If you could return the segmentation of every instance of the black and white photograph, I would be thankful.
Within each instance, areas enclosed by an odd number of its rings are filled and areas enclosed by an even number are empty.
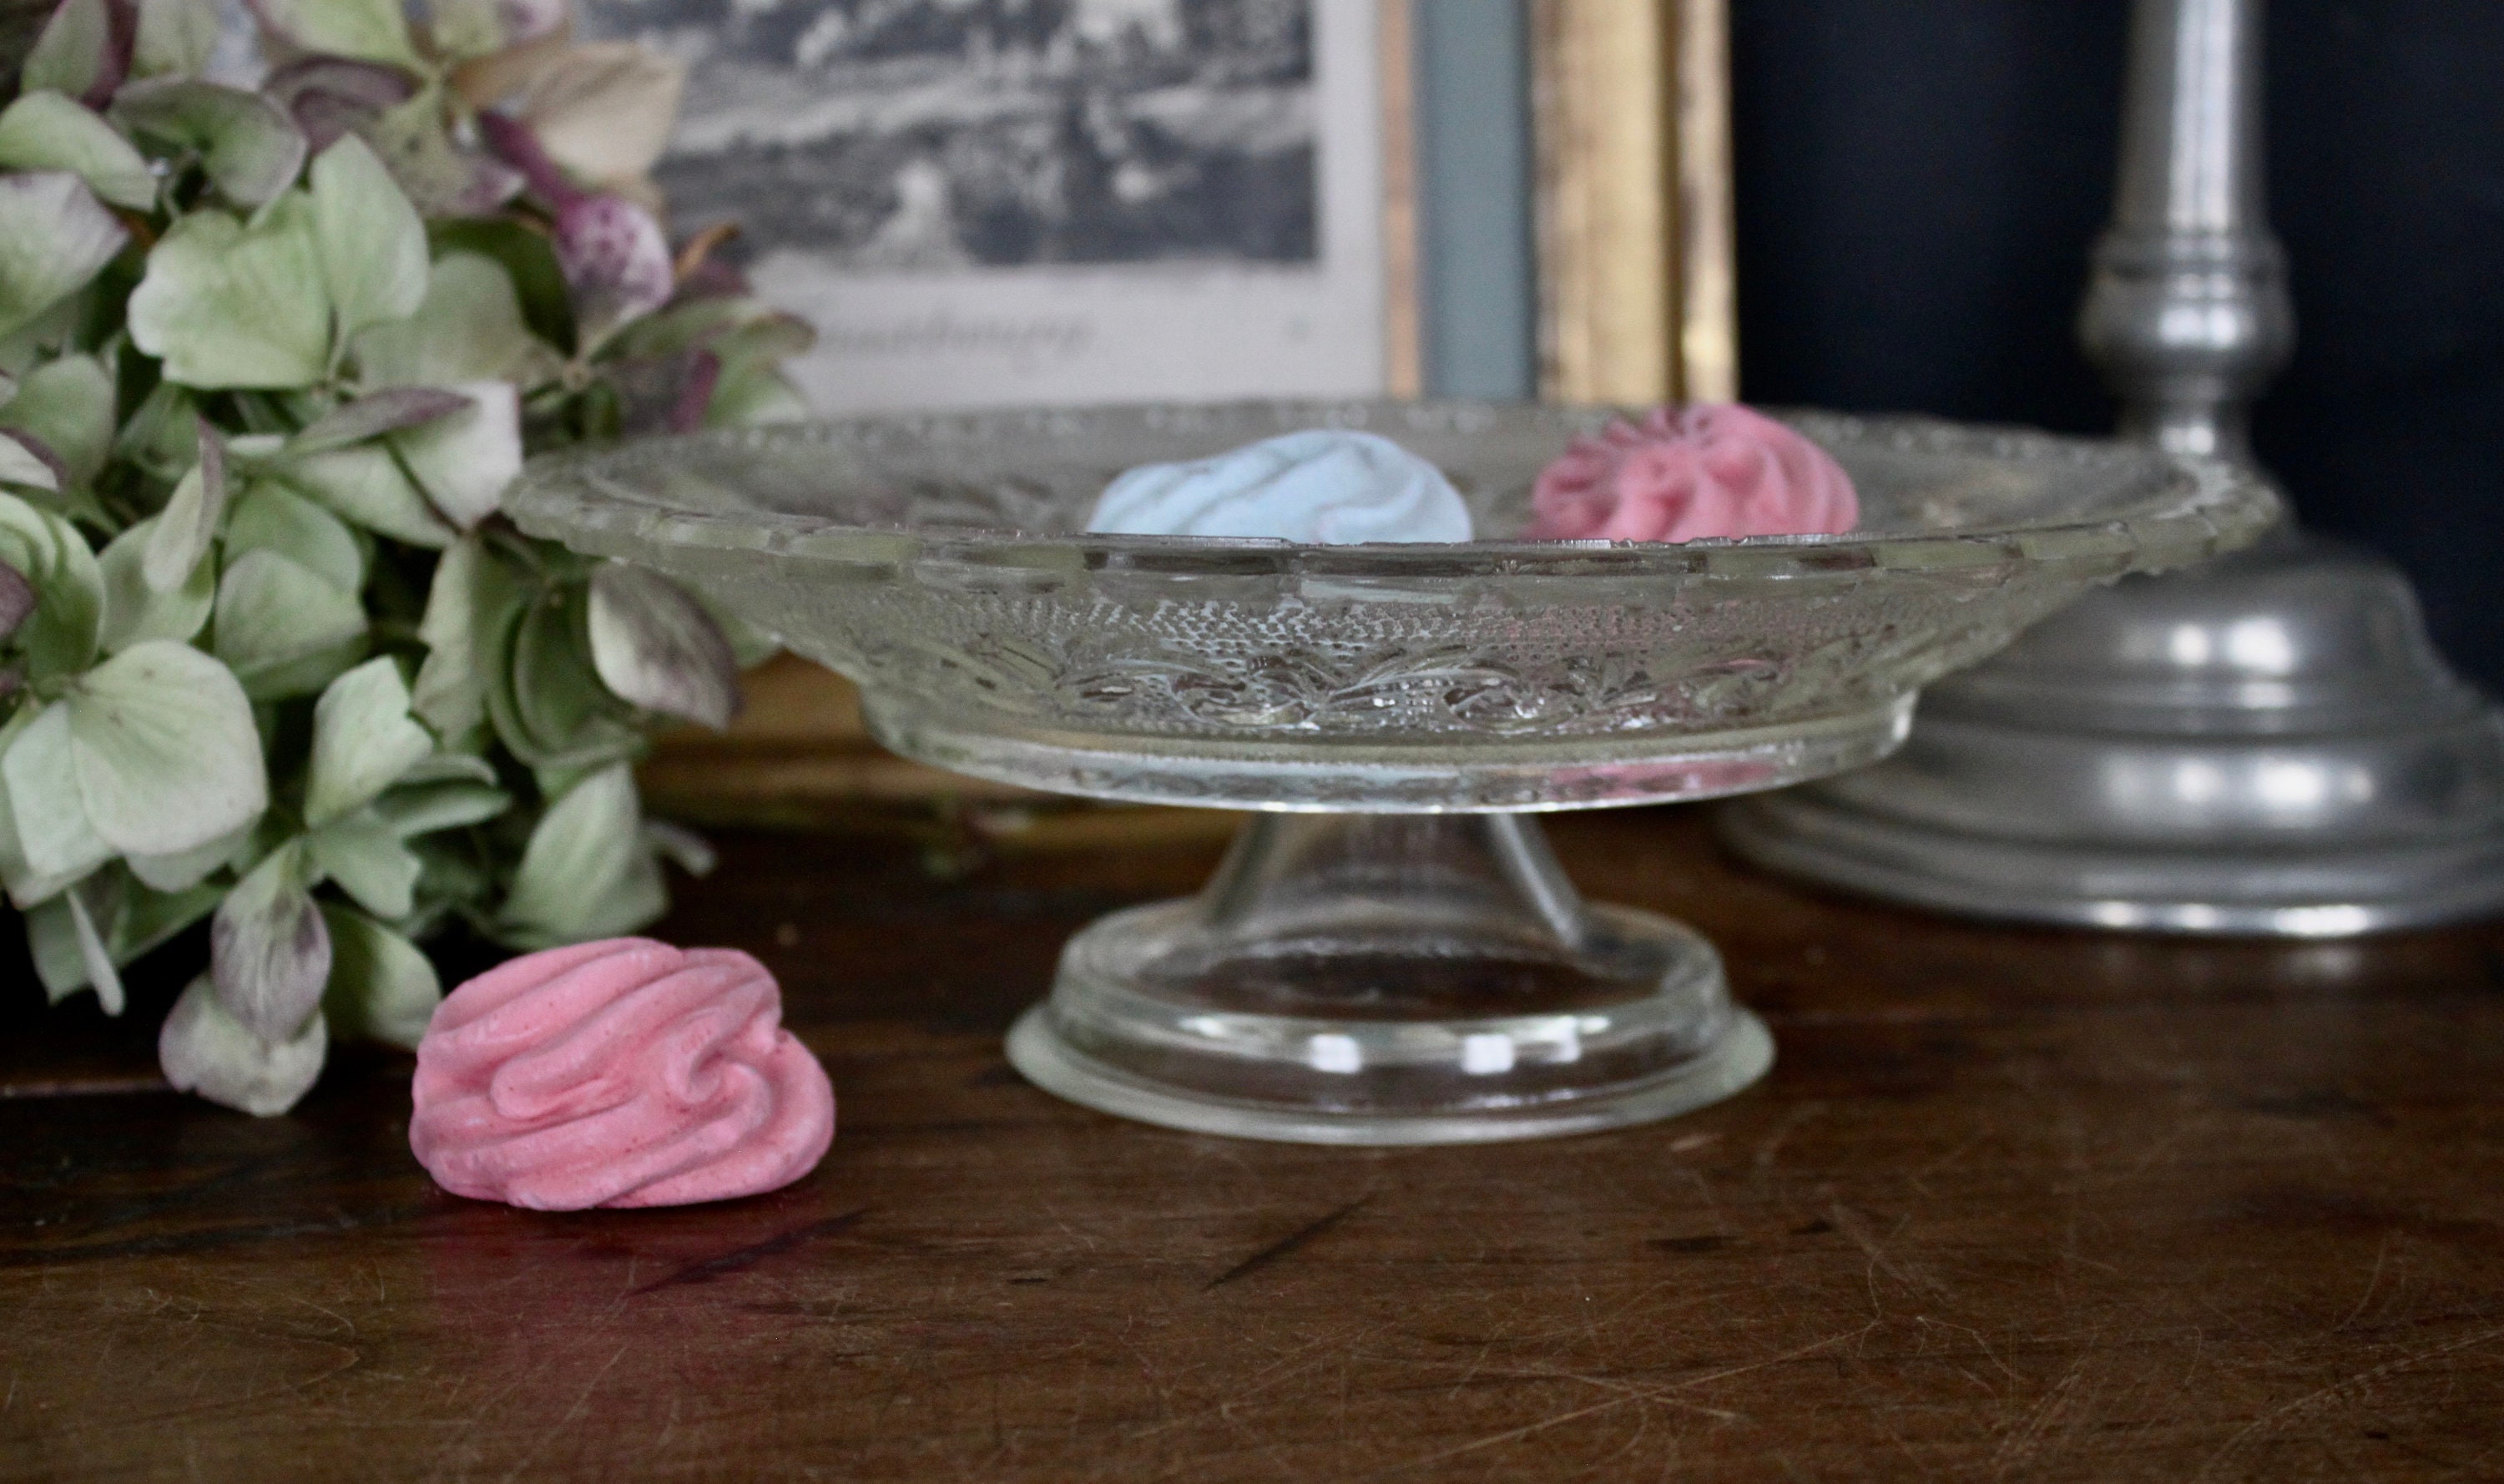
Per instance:
[[[592,0],[583,18],[592,35],[644,42],[683,61],[688,80],[680,122],[655,174],[681,230],[736,222],[735,255],[763,290],[818,324],[820,347],[795,369],[815,401],[827,410],[1182,397],[1375,393],[1383,387],[1382,139],[1373,0]]]

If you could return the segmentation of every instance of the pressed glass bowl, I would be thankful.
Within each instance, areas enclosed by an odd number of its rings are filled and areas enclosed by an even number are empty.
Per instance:
[[[1861,528],[1847,535],[1663,544],[1521,541],[1323,547],[1255,539],[1091,535],[1079,529],[1103,484],[1130,466],[1203,456],[1286,431],[1328,425],[1381,432],[1442,466],[1491,535],[1522,530],[1536,472],[1613,409],[1454,403],[1267,403],[893,417],[684,436],[563,455],[535,464],[507,503],[524,530],[659,569],[860,684],[871,728],[895,751],[970,774],[1069,794],[1263,811],[1201,897],[1116,914],[1072,940],[1052,998],[1020,1024],[1011,1054],[1039,1083],[1090,1104],[1184,1127],[1323,1142],[1438,1142],[1562,1132],[1659,1117],[1728,1093],[1764,1070],[1771,1043],[1729,1000],[1713,949],[1690,931],[1641,913],[1581,905],[1521,811],[1691,799],[1782,786],[1878,759],[1900,742],[1919,686],[1984,656],[2095,583],[2196,561],[2252,539],[2278,517],[2271,491],[2228,466],[2117,444],[1922,421],[1791,416],[1851,472],[1862,500]]]

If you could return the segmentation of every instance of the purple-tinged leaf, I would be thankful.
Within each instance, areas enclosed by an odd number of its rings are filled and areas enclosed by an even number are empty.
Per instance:
[[[482,142],[499,157],[522,174],[530,190],[551,208],[560,211],[586,194],[571,181],[525,122],[493,111],[478,114],[476,123]]]
[[[101,109],[128,75],[137,24],[136,14],[128,0],[63,0],[36,39],[23,63],[18,86],[23,92],[51,90],[68,94],[91,108]]]
[[[648,212],[618,195],[580,196],[558,213],[554,245],[573,298],[585,345],[594,345],[608,333],[664,306],[677,288],[671,255],[659,225]]]
[[[400,67],[335,56],[307,56],[272,72],[262,89],[289,113],[305,136],[312,153],[320,153],[347,133],[360,132],[381,115],[406,103],[419,92],[419,79]]]
[[[645,709],[688,719],[717,729],[727,726],[741,707],[736,658],[718,624],[697,601],[666,578],[643,569],[609,563],[596,569],[591,576],[588,626],[594,668],[607,687],[621,699]]]
[[[722,370],[722,360],[709,349],[694,353],[686,375],[667,421],[668,430],[675,433],[691,432],[702,429]]]
[[[37,600],[33,588],[24,575],[6,563],[0,563],[0,641],[4,641],[13,635],[34,609]]]
[[[287,445],[291,455],[312,454],[356,443],[390,432],[417,427],[472,407],[472,399],[459,393],[433,388],[402,387],[368,395],[331,411],[296,434]]]
[[[146,144],[196,153],[210,180],[228,200],[245,207],[261,207],[294,183],[307,156],[306,135],[276,101],[258,93],[184,78],[165,78],[129,85],[114,100],[111,117]]]
[[[319,1005],[330,970],[331,950],[327,929],[305,884],[301,842],[289,844],[267,857],[228,893],[216,912],[211,926],[212,979],[220,1004],[240,1023],[266,1044],[292,1039]]]
[[[57,495],[71,486],[67,466],[53,450],[33,434],[17,431],[0,431],[0,484],[11,484]]]
[[[557,33],[568,21],[568,6],[565,0],[502,0],[497,8],[504,23],[506,45],[520,45],[539,40]]]
[[[432,220],[476,217],[495,213],[524,190],[524,176],[487,153],[460,142],[448,129],[439,105],[431,94],[423,94],[373,118],[360,129],[423,217]]]

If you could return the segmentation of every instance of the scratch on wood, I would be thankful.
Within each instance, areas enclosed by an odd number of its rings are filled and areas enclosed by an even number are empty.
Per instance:
[[[1838,1230],[1862,1250],[1874,1267],[1895,1281],[1913,1287],[1937,1292],[1943,1288],[1936,1278],[1923,1270],[1898,1264],[1888,1256],[1882,1242],[1860,1213],[1839,1203],[1828,1207],[1825,1218]]]
[[[2333,1329],[2342,1331],[2354,1324],[2364,1315],[2377,1291],[2395,1232],[2385,1230],[2379,1245],[2366,1288],[2355,1306]]]
[[[1823,1100],[1811,1100],[1791,1109],[1753,1153],[1753,1168],[1759,1178],[1769,1172],[1778,1154],[1792,1132],[1802,1124],[1822,1114],[1826,1106]]]
[[[1245,1276],[1305,1246],[1367,1204],[1371,1198],[1369,1194],[1331,1212],[1274,1243],[1254,1253],[1205,1285],[1202,1292],[1210,1291]]]
[[[193,1255],[226,1247],[305,1236],[341,1234],[417,1220],[441,1208],[434,1202],[342,1214],[331,1219],[282,1223],[249,1226],[228,1226],[111,1242],[94,1242],[55,1248],[33,1247],[0,1251],[0,1268],[38,1267],[128,1257]]]
[[[2200,1484],[2255,1435],[2266,1433],[2286,1420],[2366,1383],[2402,1371],[2452,1353],[2504,1339],[2504,1328],[2487,1329],[2379,1364],[2299,1398],[2252,1420],[2226,1441],[2193,1476],[2193,1484]]]
[[[871,1208],[863,1208],[797,1227],[761,1241],[695,1263],[631,1291],[628,1296],[638,1296],[671,1287],[700,1284],[742,1271],[766,1259],[791,1251],[809,1241],[847,1229],[868,1215]]]

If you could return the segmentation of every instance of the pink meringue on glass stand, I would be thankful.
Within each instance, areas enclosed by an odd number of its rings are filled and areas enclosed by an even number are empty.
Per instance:
[[[744,951],[686,949],[630,937],[528,954],[462,984],[438,1008],[419,1048],[409,1143],[435,1181],[456,1194],[546,1210],[687,1204],[761,1193],[790,1184],[817,1164],[834,1135],[834,1100],[828,1078],[811,1053],[780,1022],[780,990],[769,971]]]
[[[1682,542],[1700,538],[1844,533],[1859,519],[1858,498],[1848,475],[1824,449],[1785,425],[1733,402],[1658,408],[1640,424],[1615,422],[1602,434],[1580,438],[1540,475],[1533,490],[1534,518],[1524,536],[1533,539],[1600,539]]]

